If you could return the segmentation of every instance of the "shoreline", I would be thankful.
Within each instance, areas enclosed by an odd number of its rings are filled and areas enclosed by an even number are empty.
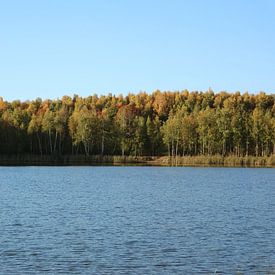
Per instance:
[[[157,156],[105,156],[93,155],[89,156],[81,155],[66,155],[58,156],[42,155],[44,156],[36,155],[22,155],[0,155],[0,166],[97,166],[101,165],[112,166],[159,166],[168,167],[172,166],[203,167],[244,167],[275,168],[275,155],[267,157],[258,157],[252,156],[244,157],[228,156],[224,157],[219,155],[207,156],[183,156],[179,157]]]

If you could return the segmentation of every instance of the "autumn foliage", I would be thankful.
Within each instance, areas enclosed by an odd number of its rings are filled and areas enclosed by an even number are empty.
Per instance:
[[[99,96],[95,95],[84,98],[76,95],[72,98],[68,96],[55,100],[43,100],[39,99],[23,102],[17,101],[7,102],[0,98],[0,154],[68,155],[84,154],[89,155],[130,155],[134,156],[155,155],[185,156],[202,155],[268,156],[275,153],[275,96],[262,93],[256,95],[224,92],[216,93],[210,90],[206,92],[190,92],[186,90],[181,92],[164,92],[156,91],[150,95],[144,92],[137,94]]]

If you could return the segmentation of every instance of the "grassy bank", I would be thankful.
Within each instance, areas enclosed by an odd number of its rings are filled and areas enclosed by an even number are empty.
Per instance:
[[[90,156],[80,155],[74,155],[52,156],[46,155],[42,156],[38,155],[0,155],[0,166],[59,166],[82,165],[100,165],[104,164],[109,165],[137,165],[160,166],[215,166],[238,167],[275,167],[275,155],[267,157],[256,157],[252,156],[244,157],[229,156],[225,157],[219,155],[209,156],[187,156],[174,158],[166,156],[157,157],[147,156],[138,157],[130,156],[104,156],[94,155]]]
[[[182,166],[216,166],[237,167],[275,167],[275,155],[267,157],[260,157],[250,156],[244,157],[228,156],[224,157],[219,155],[212,156],[187,156],[174,158],[170,157],[161,157],[152,162],[158,163],[159,165]]]

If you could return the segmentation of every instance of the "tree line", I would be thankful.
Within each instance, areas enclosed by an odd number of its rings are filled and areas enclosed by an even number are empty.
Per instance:
[[[247,93],[229,93],[225,92],[215,93],[211,90],[204,92],[190,92],[186,90],[177,92],[163,91],[156,91],[151,94],[144,92],[137,94],[120,95],[116,96],[111,94],[102,96],[94,95],[84,98],[76,95],[72,97],[64,96],[60,99],[42,101],[39,97],[35,100],[22,102],[18,101],[7,102],[0,98],[0,154],[74,155],[78,154],[93,155],[123,155],[140,156],[149,155],[154,156],[167,154],[171,156],[202,155],[268,156],[275,153],[275,94],[269,95],[262,92],[255,95]]]

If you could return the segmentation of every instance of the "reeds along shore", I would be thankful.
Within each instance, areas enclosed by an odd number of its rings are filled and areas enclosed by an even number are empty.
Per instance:
[[[74,165],[78,166],[85,165],[135,165],[162,166],[213,166],[236,167],[275,167],[275,155],[267,157],[252,157],[254,156],[243,157],[229,156],[225,157],[217,155],[211,156],[194,156],[174,157],[162,156],[158,157],[154,156],[136,156],[138,157],[130,156],[109,156],[93,155],[89,156],[83,155],[76,155],[54,156],[46,155],[42,156],[38,155],[0,155],[0,165],[3,166],[70,166]]]
[[[170,157],[164,158],[164,162],[169,165],[176,166],[215,166],[236,167],[275,167],[275,155],[267,157],[261,157],[249,156],[243,157],[229,156],[225,157],[218,155],[212,156],[196,156],[174,157]]]

